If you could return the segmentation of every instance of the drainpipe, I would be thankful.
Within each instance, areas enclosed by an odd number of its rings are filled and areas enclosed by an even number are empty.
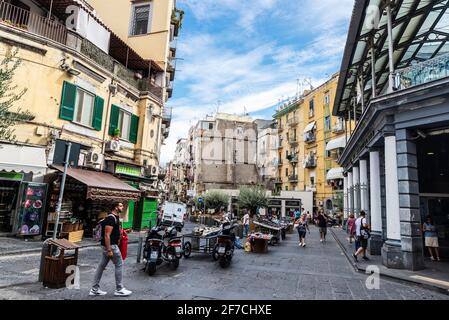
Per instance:
[[[104,124],[103,133],[102,144],[102,148],[101,152],[104,156],[105,151],[106,139],[106,133],[108,130],[108,119],[110,118],[111,106],[111,100],[112,94],[110,86],[109,88],[109,92],[107,101],[106,118]],[[110,85],[108,86],[114,85],[114,80],[112,78]]]
[[[392,21],[391,6],[391,2],[389,2],[386,8],[387,16],[387,21],[388,39],[388,43],[389,71],[390,71],[389,76],[389,84],[388,91],[389,93],[393,92],[394,88],[394,65],[393,54],[394,50],[393,45],[393,40]]]
[[[375,66],[375,52],[374,39],[372,39],[371,42],[371,64],[372,82],[372,99],[376,97],[376,85]]]

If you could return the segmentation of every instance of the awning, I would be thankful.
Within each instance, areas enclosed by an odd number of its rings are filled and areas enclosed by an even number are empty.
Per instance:
[[[336,168],[332,168],[327,172],[326,179],[327,180],[343,179],[343,169],[342,167],[338,167]]]
[[[139,200],[141,194],[140,191],[108,173],[92,171],[83,169],[68,168],[67,175],[84,184],[87,186],[87,199],[98,200],[125,201]],[[51,167],[56,169],[62,173],[64,170],[64,166],[52,165]]]
[[[46,174],[47,168],[45,148],[13,145],[11,144],[0,144],[0,171],[13,171],[18,173],[21,172],[27,173],[32,172],[34,177],[43,176]]]
[[[328,151],[340,148],[344,148],[346,145],[346,138],[345,136],[341,136],[343,137],[336,138],[329,141],[326,146],[326,151]]]
[[[305,133],[306,133],[313,130],[315,128],[316,122],[314,121],[310,123],[305,127],[304,132]]]

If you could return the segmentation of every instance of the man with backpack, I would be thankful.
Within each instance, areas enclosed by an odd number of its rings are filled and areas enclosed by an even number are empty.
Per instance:
[[[362,212],[361,210],[360,215],[355,222],[356,240],[356,251],[353,255],[354,260],[357,262],[359,258],[357,258],[359,254],[363,253],[363,257],[361,257],[365,260],[369,260],[369,259],[366,255],[366,251],[368,244],[368,240],[370,237],[369,227],[367,223],[366,216],[365,218],[366,214],[363,210]]]
[[[119,246],[119,242],[121,237],[120,226],[120,213],[122,213],[124,209],[123,203],[119,202],[115,202],[112,207],[112,211],[105,219],[100,222],[101,234],[102,257],[95,273],[93,285],[89,293],[90,296],[102,296],[108,294],[104,291],[100,290],[100,282],[103,272],[111,259],[115,266],[115,273],[116,289],[114,295],[117,296],[129,296],[132,292],[124,288],[122,283],[123,267],[123,261]]]

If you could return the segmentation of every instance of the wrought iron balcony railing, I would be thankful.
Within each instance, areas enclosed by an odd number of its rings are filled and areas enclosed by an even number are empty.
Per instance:
[[[309,143],[315,142],[316,140],[316,134],[314,132],[310,131],[304,134],[304,142]]]
[[[313,168],[317,166],[317,161],[316,157],[308,157],[305,162],[305,167],[308,168]]]
[[[289,181],[292,182],[297,182],[298,180],[298,175],[290,175],[289,177]]]

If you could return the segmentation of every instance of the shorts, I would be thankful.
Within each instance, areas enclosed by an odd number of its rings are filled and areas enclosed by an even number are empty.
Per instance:
[[[319,232],[322,233],[326,235],[327,233],[327,227],[319,227]]]
[[[362,247],[363,249],[367,249],[368,245],[368,239],[364,239],[364,238],[358,236],[356,241],[355,244],[356,252],[358,249],[358,248]]]
[[[428,247],[435,247],[435,248],[439,247],[438,238],[439,237],[425,237],[425,246]]]
[[[306,231],[298,231],[298,233],[300,238],[305,238],[306,235]]]

